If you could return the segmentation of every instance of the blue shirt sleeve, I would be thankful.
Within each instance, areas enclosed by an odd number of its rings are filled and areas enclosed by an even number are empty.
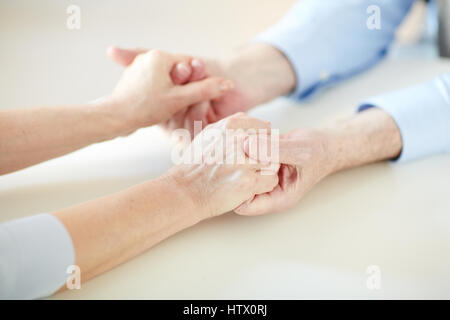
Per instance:
[[[258,36],[255,40],[269,43],[281,51],[290,62],[297,76],[297,84],[292,96],[300,99],[308,96],[319,89],[333,84],[369,68],[381,60],[386,54],[389,46],[393,41],[396,29],[409,11],[414,0],[397,0],[393,1],[381,0],[303,0],[297,2],[294,6],[280,22]]]
[[[450,153],[450,72],[445,74],[441,75],[429,82],[397,91],[376,96],[365,101],[359,106],[359,112],[371,107],[378,107],[389,113],[395,121],[400,131],[402,139],[402,151],[398,160],[405,161],[440,153]]]

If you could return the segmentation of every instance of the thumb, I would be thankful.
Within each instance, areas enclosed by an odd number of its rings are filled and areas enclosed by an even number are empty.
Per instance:
[[[244,150],[248,157],[263,162],[271,162],[296,165],[303,161],[308,159],[311,157],[312,149],[299,140],[294,138],[280,138],[279,136],[271,135],[250,135],[244,142]]]
[[[185,85],[177,86],[174,89],[176,99],[180,102],[180,107],[186,107],[186,106],[210,100],[217,98],[221,96],[225,93],[231,90],[234,86],[232,81],[217,77],[212,77],[199,81],[197,81],[186,84]]]
[[[125,49],[118,47],[114,46],[110,46],[107,50],[107,54],[110,59],[114,62],[120,65],[125,67],[131,64],[134,60],[136,56],[142,53],[144,53],[148,51],[148,49],[138,49],[140,48],[132,49]]]

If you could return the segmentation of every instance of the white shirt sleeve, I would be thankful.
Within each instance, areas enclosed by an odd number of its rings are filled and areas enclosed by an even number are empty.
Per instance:
[[[75,261],[75,256],[73,244],[69,234],[60,220],[51,214],[40,214],[0,224],[0,299],[31,299],[48,296],[56,292],[66,281],[69,274],[66,273],[68,266],[73,265]]]

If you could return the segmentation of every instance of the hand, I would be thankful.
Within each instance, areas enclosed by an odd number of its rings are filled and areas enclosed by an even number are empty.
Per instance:
[[[183,83],[197,81],[209,76],[220,76],[232,80],[235,84],[234,89],[218,98],[203,101],[181,110],[165,123],[165,127],[170,130],[185,128],[190,130],[193,137],[193,121],[202,121],[203,127],[237,112],[245,111],[259,104],[285,94],[292,90],[296,82],[294,72],[290,64],[281,52],[269,45],[261,43],[254,43],[237,52],[235,56],[223,59],[211,59],[203,61],[199,59],[193,59],[191,65],[178,65],[171,74],[174,83]],[[133,56],[146,50],[138,49],[128,50],[116,48],[108,54],[113,61],[125,66],[131,61]]]
[[[281,164],[278,174],[279,180],[278,185],[273,191],[255,196],[252,200],[248,201],[234,211],[240,214],[254,215],[277,211],[282,211],[293,206],[313,187],[324,178],[339,171],[367,164],[396,158],[400,155],[402,148],[402,139],[400,131],[394,119],[386,112],[377,108],[372,108],[343,120],[336,121],[327,127],[319,129],[298,129],[280,137],[278,159]],[[272,143],[270,138],[262,136],[256,138],[252,135],[246,142],[244,148],[252,158],[261,158],[261,155],[253,155],[258,146]],[[274,161],[275,157],[271,155],[270,159]]]
[[[167,120],[180,110],[200,101],[217,98],[231,89],[233,85],[231,81],[215,77],[183,85],[177,85],[173,83],[170,75],[177,62],[182,62],[186,63],[190,61],[190,57],[173,55],[157,50],[154,50],[137,55],[126,69],[122,77],[108,100],[118,112],[121,119],[125,119],[132,131],[142,127],[153,125]]]
[[[206,78],[206,67],[202,59],[186,57],[188,56],[180,56],[181,60],[176,63],[173,67],[170,73],[173,83],[178,85],[185,84],[189,82],[201,80]],[[110,59],[116,63],[124,67],[128,66],[133,62],[137,55],[150,51],[152,49],[143,49],[139,48],[131,49],[126,49],[114,46],[110,46],[107,51],[107,54]]]
[[[244,141],[249,135],[246,130],[270,130],[270,125],[266,122],[249,117],[241,112],[206,127],[193,141],[183,155],[180,163],[170,170],[169,174],[185,192],[196,206],[198,210],[207,217],[215,216],[233,210],[242,203],[258,194],[269,192],[278,184],[277,166],[273,174],[262,175],[260,171],[268,166],[245,156],[243,145]]]
[[[303,129],[298,129],[279,137],[279,161],[281,164],[278,173],[278,185],[271,191],[267,193],[257,195],[234,210],[235,212],[242,215],[258,215],[273,212],[278,212],[283,211],[293,206],[316,184],[334,171],[333,158],[329,142],[328,136],[319,130]],[[259,138],[251,137],[246,141],[245,146],[246,154],[250,154],[249,150],[255,150],[260,146],[266,144],[270,150],[270,138],[260,136]]]

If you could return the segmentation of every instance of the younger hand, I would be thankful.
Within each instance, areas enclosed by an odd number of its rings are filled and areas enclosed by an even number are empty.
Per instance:
[[[184,128],[190,130],[192,137],[194,133],[194,121],[201,121],[203,127],[238,112],[245,112],[249,109],[261,103],[266,102],[278,96],[283,95],[292,90],[295,85],[295,74],[288,60],[279,50],[270,45],[262,43],[254,43],[244,47],[228,58],[203,60],[196,58],[192,59],[190,63],[180,63],[171,71],[171,76],[174,83],[181,84],[201,80],[208,76],[224,77],[233,81],[234,88],[219,97],[194,104],[181,110],[164,123],[164,127],[170,131],[180,128]],[[108,53],[110,59],[123,66],[127,66],[137,54],[147,51],[143,49],[123,49],[115,47]]]
[[[133,131],[137,129],[166,121],[178,111],[200,101],[217,98],[232,89],[233,85],[231,81],[216,77],[181,85],[174,84],[171,78],[171,71],[177,63],[183,61],[188,61],[190,57],[173,55],[157,50],[152,50],[145,53],[139,54],[125,70],[121,78],[109,99],[120,114],[119,116],[127,121]]]

